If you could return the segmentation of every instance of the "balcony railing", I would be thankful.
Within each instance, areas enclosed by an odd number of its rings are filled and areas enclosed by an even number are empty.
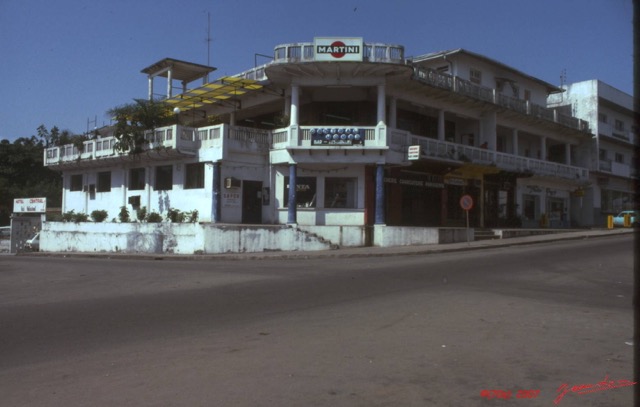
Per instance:
[[[559,113],[555,109],[551,109],[519,99],[500,94],[494,89],[480,86],[469,81],[447,74],[440,73],[432,69],[428,68],[414,67],[414,78],[430,86],[446,90],[485,102],[492,103],[497,105],[517,112],[560,124],[567,127],[581,131],[588,132],[589,128],[588,122],[577,118]]]
[[[392,45],[377,43],[365,43],[363,51],[363,60],[368,62],[404,64],[404,47],[399,45]],[[293,43],[289,44],[279,45],[275,47],[275,52],[274,63],[310,62],[315,60],[314,47],[314,43]]]
[[[405,151],[409,145],[420,145],[423,157],[452,162],[467,162],[482,165],[493,165],[500,169],[518,172],[529,172],[533,175],[549,177],[558,177],[570,180],[584,182],[589,181],[588,169],[553,162],[540,160],[474,147],[439,140],[416,136],[404,131],[391,130],[391,142],[395,145],[391,148],[397,151]]]

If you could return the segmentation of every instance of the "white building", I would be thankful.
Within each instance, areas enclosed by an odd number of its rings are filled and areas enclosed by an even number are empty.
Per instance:
[[[637,143],[637,130],[634,126],[633,97],[599,80],[589,80],[564,86],[565,92],[550,96],[549,106],[588,122],[593,134],[588,164],[590,171],[590,185],[586,188],[582,206],[583,211],[582,215],[588,225],[605,225],[607,216],[616,214],[625,209],[635,209],[633,204],[634,184],[637,177],[634,147]]]
[[[168,85],[164,100],[177,110],[176,125],[150,131],[142,154],[117,153],[113,135],[86,141],[81,151],[70,145],[46,149],[45,166],[62,171],[64,179],[63,212],[105,210],[114,219],[123,205],[132,211],[141,207],[164,214],[171,208],[187,211],[198,210],[200,222],[224,223],[316,225],[458,227],[465,225],[465,213],[460,207],[460,197],[470,195],[475,203],[469,214],[472,227],[564,227],[585,223],[576,192],[589,183],[589,146],[591,139],[588,124],[559,109],[546,108],[547,97],[563,90],[489,58],[462,49],[428,54],[408,60],[401,45],[365,43],[361,38],[316,38],[314,42],[276,45],[272,62],[210,82],[205,79],[214,69],[167,58],[143,70],[149,81],[149,97],[154,97],[159,80]],[[409,161],[408,146],[420,146],[418,155]],[[174,81],[182,81],[182,93],[173,95]]]

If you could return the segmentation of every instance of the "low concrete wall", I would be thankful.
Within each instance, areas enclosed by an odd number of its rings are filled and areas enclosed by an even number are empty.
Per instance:
[[[374,246],[383,247],[387,247],[408,245],[431,244],[462,242],[467,242],[467,228],[434,228],[412,227],[396,227],[392,226],[376,225],[374,228]],[[469,229],[469,240],[473,242],[473,229]]]
[[[333,244],[342,247],[361,247],[366,245],[365,226],[310,226],[298,225],[299,229],[303,230],[315,235],[319,236]]]
[[[40,239],[40,250],[50,252],[85,252],[162,253],[191,254],[198,253],[259,252],[276,250],[291,251],[301,250],[305,251],[326,250],[331,248],[330,244],[319,239],[286,226],[273,226],[253,227],[238,225],[186,224],[156,223],[102,223],[84,222],[78,223],[44,222]]]

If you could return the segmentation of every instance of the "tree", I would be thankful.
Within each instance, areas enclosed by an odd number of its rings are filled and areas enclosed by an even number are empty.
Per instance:
[[[131,154],[136,154],[142,152],[142,147],[145,142],[145,132],[170,124],[173,120],[173,115],[170,108],[166,103],[159,101],[138,99],[134,99],[134,103],[126,104],[109,110],[107,113],[116,120],[115,129],[115,136],[117,140],[114,148],[119,151],[124,152],[128,151]]]
[[[30,197],[46,197],[48,207],[61,207],[62,185],[62,180],[59,173],[43,166],[44,148],[51,145],[55,140],[59,142],[63,134],[69,135],[69,131],[61,132],[55,126],[49,131],[42,124],[37,131],[39,136],[24,137],[18,138],[12,143],[7,140],[0,140],[0,225],[8,225],[10,216],[13,209],[13,200],[17,198]]]

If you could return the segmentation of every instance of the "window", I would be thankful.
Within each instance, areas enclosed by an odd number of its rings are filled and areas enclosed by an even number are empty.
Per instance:
[[[624,162],[624,154],[620,153],[615,153],[615,162],[623,164]]]
[[[156,167],[155,180],[155,190],[171,190],[173,186],[173,169],[172,165],[167,165],[165,166],[160,166]]]
[[[316,207],[316,177],[297,177],[296,194],[297,207]],[[283,196],[284,207],[288,207],[289,191],[289,177],[285,177],[284,198]]]
[[[607,158],[607,151],[604,149],[600,149],[599,152],[599,159],[602,160],[606,160]]]
[[[482,78],[482,72],[476,69],[472,68],[470,70],[470,81],[477,84],[481,84]]]
[[[129,170],[129,190],[141,190],[145,189],[146,183],[145,179],[146,173],[145,168],[134,168]]]
[[[357,179],[353,178],[325,178],[325,191],[324,208],[356,208],[357,183]]]
[[[617,119],[615,120],[615,124],[614,126],[616,131],[623,131],[625,130],[625,126],[623,121]]]
[[[185,177],[186,177],[184,185],[185,185],[185,189],[193,189],[204,188],[204,163],[193,163],[191,164],[187,164],[186,167]]]
[[[531,99],[531,91],[527,89],[525,89],[524,92],[524,100],[526,101],[530,101]]]
[[[110,192],[111,190],[111,174],[110,170],[105,172],[99,172],[97,175],[97,179],[96,192]]]
[[[83,178],[82,174],[79,174],[75,175],[71,175],[70,182],[70,191],[82,191],[83,183]]]
[[[602,123],[607,123],[608,121],[607,115],[603,113],[598,113],[598,121]]]

